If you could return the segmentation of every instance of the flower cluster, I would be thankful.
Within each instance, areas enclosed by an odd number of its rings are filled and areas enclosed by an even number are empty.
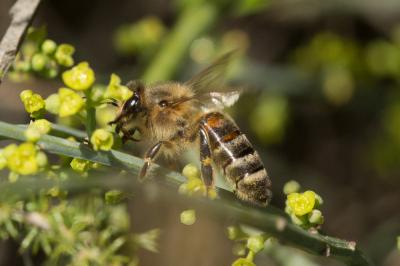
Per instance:
[[[284,192],[287,196],[285,212],[289,214],[291,218],[292,222],[304,228],[313,228],[318,227],[322,224],[324,220],[321,212],[318,208],[323,204],[323,200],[318,194],[313,191],[309,190],[302,193],[297,192],[300,190],[300,185],[295,181],[290,181],[284,185]]]
[[[18,146],[15,144],[11,144],[0,150],[0,169],[8,167],[12,174],[10,176],[10,181],[16,181],[17,175],[31,175],[35,174],[44,169],[47,164],[47,158],[45,154],[37,149],[37,148],[33,143],[29,142],[25,142]]]
[[[191,196],[194,195],[200,195],[207,196],[212,199],[216,198],[217,195],[215,189],[209,189],[207,192],[207,189],[203,181],[200,177],[200,173],[197,167],[192,164],[187,164],[183,169],[182,174],[187,178],[187,182],[180,185],[179,190],[180,193]]]
[[[17,56],[17,60],[13,63],[12,70],[10,73],[10,77],[16,81],[23,80],[26,75],[33,74],[48,78],[53,78],[57,76],[62,68],[71,67],[74,63],[73,55],[75,51],[74,47],[68,44],[61,44],[57,45],[54,41],[46,38],[47,34],[45,28],[30,28],[26,39],[21,48],[21,52]]]
[[[232,264],[232,266],[255,266],[254,260],[254,256],[258,253],[264,250],[266,241],[271,238],[266,235],[260,232],[251,228],[240,226],[229,226],[227,229],[227,234],[229,239],[235,241],[236,243],[233,250],[236,256],[242,256],[235,260]]]

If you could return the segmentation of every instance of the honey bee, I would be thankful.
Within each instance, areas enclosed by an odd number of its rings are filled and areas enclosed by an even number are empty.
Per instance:
[[[223,109],[232,105],[237,101],[240,95],[240,90],[226,90],[222,83],[222,78],[232,54],[228,53],[223,56],[185,83],[171,82],[158,83],[146,86],[141,81],[131,81],[127,85],[134,93],[129,99],[120,105],[116,118],[109,124],[115,124],[116,134],[122,132],[124,142],[128,140],[137,140],[132,137],[138,130],[141,135],[155,143],[144,155],[144,164],[139,174],[140,179],[144,178],[150,165],[160,153],[168,157],[175,157],[190,147],[198,147],[200,152],[201,168],[201,176],[208,190],[214,187],[213,163],[222,170],[229,183],[233,186],[234,192],[239,199],[258,205],[266,206],[271,198],[271,181],[266,171],[259,155],[237,125],[227,114],[223,113]]]

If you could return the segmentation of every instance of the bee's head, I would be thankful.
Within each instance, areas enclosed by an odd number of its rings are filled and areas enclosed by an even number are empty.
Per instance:
[[[113,121],[109,122],[110,125],[115,124],[117,124],[117,128],[121,127],[122,125],[123,124],[135,118],[139,113],[144,111],[143,105],[142,102],[142,98],[143,86],[141,82],[137,81],[132,81],[127,84],[127,85],[132,91],[133,89],[133,95],[127,100],[123,103],[117,116]]]

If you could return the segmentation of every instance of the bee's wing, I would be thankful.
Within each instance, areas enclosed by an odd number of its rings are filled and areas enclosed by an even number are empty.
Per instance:
[[[195,95],[194,98],[198,103],[201,109],[205,111],[217,110],[221,110],[227,107],[229,107],[233,105],[239,98],[242,91],[243,90],[230,90],[232,91],[220,92],[208,92],[200,94]]]
[[[185,85],[190,87],[195,93],[193,99],[197,101],[203,110],[218,110],[231,106],[238,100],[242,90],[233,89],[224,85],[224,80],[227,69],[235,51],[232,51],[225,54],[219,58],[213,63],[185,83]]]
[[[205,92],[218,91],[223,90],[224,86],[224,79],[228,65],[232,58],[234,51],[232,51],[225,54],[218,59],[212,64],[200,72],[184,84],[192,88],[195,93],[201,94]]]

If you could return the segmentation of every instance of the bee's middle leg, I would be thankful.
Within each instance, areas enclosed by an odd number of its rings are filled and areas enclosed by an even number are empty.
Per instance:
[[[164,143],[164,141],[160,141],[150,148],[146,153],[144,159],[144,165],[143,165],[139,174],[139,180],[143,180],[146,175],[148,169],[151,164],[154,160],[156,156],[159,152],[161,147]]]
[[[201,174],[203,181],[206,185],[207,191],[214,186],[213,171],[211,163],[212,161],[211,157],[211,153],[208,136],[207,133],[205,129],[201,127],[199,132],[200,138],[200,152],[201,170]]]

